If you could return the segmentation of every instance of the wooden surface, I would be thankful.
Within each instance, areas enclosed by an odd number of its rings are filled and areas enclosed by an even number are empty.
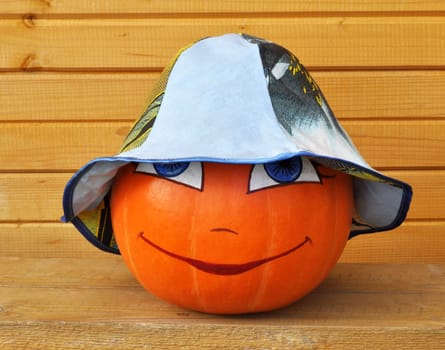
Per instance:
[[[0,349],[238,349],[445,349],[445,1],[401,0],[330,1],[239,0],[217,1],[194,0],[0,0]],[[206,315],[180,309],[156,299],[138,285],[123,264],[122,259],[96,250],[70,225],[60,223],[62,193],[66,182],[77,169],[94,157],[115,154],[131,126],[144,110],[147,98],[165,63],[183,46],[202,37],[228,32],[243,32],[272,40],[290,49],[308,67],[336,114],[367,161],[380,171],[413,184],[414,194],[412,206],[404,225],[392,232],[358,237],[349,241],[340,261],[326,281],[306,298],[284,309],[265,314],[231,317]]]
[[[255,34],[281,44],[297,54],[301,61],[309,67],[330,67],[335,68],[354,67],[407,67],[412,68],[425,66],[442,67],[445,47],[440,45],[445,27],[444,18],[435,16],[419,17],[301,17],[297,18],[263,16],[246,18],[229,17],[217,18],[160,18],[139,19],[131,18],[105,19],[101,18],[75,19],[19,19],[5,19],[0,24],[0,41],[9,43],[0,57],[0,70],[144,70],[162,67],[181,48],[200,37],[218,35],[230,32],[243,32]],[[323,37],[323,45],[313,45],[319,41]]]
[[[338,118],[350,134],[365,159],[375,168],[412,184],[414,191],[413,203],[405,226],[390,233],[356,238],[349,243],[342,260],[349,262],[445,262],[445,1],[390,0],[356,1],[267,1],[141,0],[117,1],[91,0],[0,0],[0,256],[28,256],[31,252],[56,257],[91,254],[82,238],[70,227],[59,225],[63,187],[72,173],[94,157],[115,154],[131,126],[144,110],[147,97],[162,68],[182,46],[201,37],[229,32],[244,32],[281,43],[295,53],[310,70]],[[40,239],[29,240],[28,234],[34,227]],[[47,242],[57,242],[58,252],[48,248]]]
[[[321,286],[305,298],[286,308],[268,313],[227,317],[208,315],[181,309],[158,300],[140,287],[129,273],[120,258],[108,255],[102,259],[34,258],[0,258],[0,349],[7,349],[173,349],[375,349],[445,349],[445,264],[339,264]]]
[[[6,121],[68,121],[72,120],[119,121],[126,120],[130,122],[143,112],[147,95],[159,76],[159,72],[128,72],[124,73],[96,72],[85,73],[61,72],[30,73],[26,72],[10,72],[6,74],[0,74],[0,119]],[[312,76],[323,89],[323,93],[329,98],[329,103],[340,120],[386,119],[399,120],[418,117],[421,109],[423,119],[434,120],[443,118],[445,114],[445,73],[440,70],[421,71],[417,70],[392,70],[372,71],[366,70],[356,71],[313,71]]]
[[[406,13],[417,14],[434,11],[445,11],[445,5],[443,1],[407,0],[397,2],[390,0],[365,0],[358,2],[354,0],[346,0],[338,1],[324,0],[304,2],[291,2],[284,0],[264,1],[260,2],[253,0],[232,0],[218,1],[196,0],[192,1],[174,0],[151,0],[149,6],[145,0],[127,0],[124,7],[120,0],[78,0],[74,1],[66,0],[2,0],[2,7],[4,14],[17,15],[25,13],[37,13],[41,15],[65,16],[74,15],[78,16],[94,14],[102,15],[106,14],[129,15],[155,15],[218,14],[233,14],[239,13],[243,14],[261,13],[272,14],[276,16],[283,15],[333,13],[341,12],[348,14],[367,12],[376,12],[402,14]]]

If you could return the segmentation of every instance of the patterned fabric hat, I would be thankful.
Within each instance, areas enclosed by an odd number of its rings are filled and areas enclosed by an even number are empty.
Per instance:
[[[349,174],[353,177],[354,213],[351,224],[350,238],[360,234],[393,229],[402,223],[406,216],[412,196],[411,187],[407,184],[384,175],[370,167],[361,156],[333,114],[317,84],[296,57],[281,46],[265,40],[241,34],[229,34],[202,39],[181,50],[166,68],[153,92],[147,109],[130,131],[119,154],[90,161],[73,176],[66,186],[63,199],[64,221],[70,221],[91,242],[102,250],[119,253],[114,237],[110,215],[109,194],[113,179],[121,167],[131,162],[147,165],[160,163],[201,162],[264,164],[297,157]]]

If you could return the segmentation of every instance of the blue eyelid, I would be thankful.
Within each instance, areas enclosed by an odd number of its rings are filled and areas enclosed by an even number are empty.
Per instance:
[[[188,162],[176,162],[174,163],[154,163],[153,166],[157,173],[162,176],[169,178],[170,177],[174,177],[178,176],[182,173],[188,168],[190,163]]]
[[[301,157],[297,156],[295,157],[275,162],[268,163],[264,164],[264,168],[268,176],[275,181],[279,183],[290,183],[295,181],[300,175],[302,171],[302,162]]]

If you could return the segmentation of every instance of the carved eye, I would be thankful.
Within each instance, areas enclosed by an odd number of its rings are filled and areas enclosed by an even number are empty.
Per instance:
[[[202,190],[202,166],[200,162],[177,162],[173,163],[139,163],[136,168],[136,172],[163,177],[169,180],[200,190]]]
[[[310,160],[306,158],[296,157],[285,160],[263,164],[257,164],[253,166],[249,182],[249,192],[260,190],[265,188],[287,184],[305,182],[309,182],[320,183],[321,181],[317,172]]]

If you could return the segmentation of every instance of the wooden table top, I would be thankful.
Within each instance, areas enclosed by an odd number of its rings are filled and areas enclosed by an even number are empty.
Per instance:
[[[201,349],[333,349],[445,349],[445,264],[338,264],[321,286],[305,298],[286,308],[267,313],[235,316],[218,316],[199,313],[172,306],[156,298],[142,288],[129,272],[119,256],[111,256],[99,259],[45,258],[0,258],[0,349],[9,349]]]

